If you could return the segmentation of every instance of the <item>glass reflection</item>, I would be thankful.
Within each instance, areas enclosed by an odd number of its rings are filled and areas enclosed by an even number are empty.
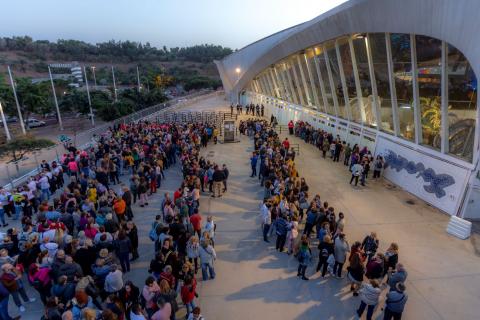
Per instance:
[[[321,54],[316,57],[318,57],[319,67],[321,73],[328,105],[326,106],[326,110],[328,114],[332,115],[336,115],[334,107],[334,98],[333,94],[336,94],[332,91],[328,75],[328,71],[326,65],[327,61],[326,61],[324,52],[321,53]]]
[[[362,108],[361,112],[365,118],[365,124],[372,127],[377,127],[376,115],[375,114],[374,101],[372,93],[372,87],[368,62],[367,45],[367,40],[366,35],[362,34],[363,35],[358,35],[353,38],[352,42],[354,49],[356,61],[360,84],[361,90],[362,100],[360,106]]]
[[[394,77],[396,90],[398,111],[400,130],[400,135],[405,138],[410,140],[414,140],[415,134],[414,118],[413,99],[412,66],[411,57],[410,34],[390,34]]]
[[[368,34],[368,41],[371,52],[378,97],[377,98],[377,102],[380,108],[381,123],[380,130],[393,133],[394,129],[390,85],[388,67],[385,34],[383,33],[374,33],[372,34]]]
[[[417,78],[419,91],[419,102],[421,118],[422,132],[422,144],[438,149],[441,149],[441,137],[440,133],[441,127],[441,48],[442,44],[440,40],[434,39],[429,37],[416,35],[416,49],[418,74]]]
[[[463,158],[472,162],[475,131],[475,122],[477,106],[477,80],[472,68],[463,54],[453,46],[448,45],[448,63],[447,68],[448,78],[448,120],[449,126],[448,130],[449,148],[449,153]]]
[[[334,88],[333,89],[336,94],[337,98],[338,108],[338,116],[345,119],[348,119],[345,109],[345,99],[341,81],[340,73],[337,56],[334,42],[331,42],[326,45],[326,48],[328,55],[330,70],[332,75]]]
[[[311,73],[313,83],[311,84],[312,86],[312,91],[316,91],[315,92],[318,98],[318,101],[313,101],[317,104],[317,109],[320,111],[324,111],[323,104],[321,89],[319,81],[319,76],[316,69],[315,62],[315,51],[314,49],[310,49],[306,51],[306,57],[308,65],[308,67]]]

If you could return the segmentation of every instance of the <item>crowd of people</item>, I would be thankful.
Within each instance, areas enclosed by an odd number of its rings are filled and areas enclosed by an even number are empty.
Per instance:
[[[213,216],[201,217],[200,194],[208,188],[213,197],[220,197],[227,189],[228,170],[226,165],[220,166],[201,157],[200,150],[214,135],[213,125],[200,123],[178,124],[140,122],[115,126],[102,135],[94,146],[85,150],[78,150],[72,145],[68,146],[68,152],[57,161],[50,163],[42,161],[40,175],[30,178],[26,184],[10,191],[0,188],[0,217],[5,232],[0,233],[0,320],[9,320],[8,306],[11,295],[20,312],[25,312],[26,304],[34,301],[30,287],[37,291],[46,311],[38,317],[45,320],[68,319],[103,319],[108,320],[175,319],[181,303],[186,309],[186,319],[203,319],[195,302],[198,269],[204,281],[215,278],[214,263],[216,256],[214,247],[215,225]],[[183,176],[182,183],[172,196],[167,192],[163,198],[157,214],[148,236],[153,243],[151,252],[139,252],[139,239],[134,206],[147,207],[165,178],[164,171],[174,165],[180,159]],[[140,290],[129,277],[132,262],[139,258],[140,254],[152,257],[144,286]],[[18,220],[20,228],[8,227],[5,215]]]
[[[317,129],[308,123],[303,121],[294,122],[291,120],[288,125],[290,135],[294,135],[304,140],[305,142],[316,146],[322,153],[323,158],[329,157],[335,162],[342,162],[349,170],[351,174],[350,184],[354,183],[356,187],[360,179],[361,186],[365,186],[369,173],[373,170],[373,179],[379,179],[385,163],[383,157],[379,155],[375,158],[365,145],[362,149],[358,144],[351,145],[341,139],[339,135],[335,136],[322,129]]]
[[[374,231],[360,241],[350,241],[345,231],[346,219],[344,214],[336,211],[334,206],[319,195],[312,195],[305,178],[301,177],[295,165],[295,154],[287,137],[282,142],[279,136],[267,121],[250,119],[244,123],[245,131],[253,137],[255,151],[251,154],[250,161],[252,170],[251,177],[256,177],[258,167],[258,180],[263,189],[263,201],[260,211],[261,228],[263,240],[268,243],[271,237],[275,236],[275,247],[278,252],[285,252],[298,260],[297,276],[304,281],[310,280],[306,273],[313,274],[319,273],[322,278],[343,279],[345,275],[344,269],[354,297],[360,296],[359,306],[355,314],[360,318],[367,309],[366,318],[371,320],[375,309],[380,302],[381,290],[388,287],[384,310],[384,319],[400,319],[408,297],[405,291],[405,283],[407,276],[406,268],[399,262],[399,246],[395,243],[391,243],[386,251],[380,252],[380,241]],[[312,143],[320,147],[325,154],[331,149],[331,156],[336,162],[345,157],[345,164],[352,167],[357,164],[366,165],[371,155],[366,149],[360,152],[357,147],[348,148],[337,138],[321,130],[316,130],[304,123],[297,123],[294,127],[292,121],[289,125],[291,135],[296,134],[308,143]],[[306,270],[315,262],[315,266],[311,272]]]

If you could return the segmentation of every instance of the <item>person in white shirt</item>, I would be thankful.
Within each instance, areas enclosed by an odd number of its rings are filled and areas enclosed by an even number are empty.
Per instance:
[[[9,226],[8,225],[5,220],[5,213],[4,206],[8,204],[9,195],[7,191],[5,189],[1,188],[0,189],[0,222],[1,222],[3,227]]]
[[[215,231],[215,224],[213,220],[213,215],[212,217],[211,215],[207,217],[207,221],[204,228],[204,232],[208,232],[211,242],[212,240],[212,244],[214,243]]]
[[[42,192],[41,197],[42,201],[51,199],[50,198],[50,186],[48,178],[46,175],[42,175],[42,176],[39,181],[41,192]]]
[[[263,206],[262,204],[261,210],[262,228],[263,238],[265,242],[269,242],[268,237],[268,233],[270,229],[271,225],[271,218],[270,205],[268,201],[268,199],[264,199]]]
[[[35,192],[37,189],[37,184],[35,180],[31,177],[30,179],[29,177],[28,188],[33,192]]]
[[[355,186],[359,185],[358,184],[359,177],[360,177],[363,171],[363,166],[359,163],[355,163],[357,164],[353,165],[351,170],[352,174],[350,182],[351,185],[354,179],[355,181]]]

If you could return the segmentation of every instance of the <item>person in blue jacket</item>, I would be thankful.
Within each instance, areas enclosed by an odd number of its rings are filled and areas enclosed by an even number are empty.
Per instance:
[[[257,175],[257,168],[258,156],[256,152],[253,152],[252,157],[251,156],[250,160],[252,171],[251,177],[253,177]]]

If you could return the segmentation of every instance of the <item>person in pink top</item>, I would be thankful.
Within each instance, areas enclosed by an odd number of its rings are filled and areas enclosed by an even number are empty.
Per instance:
[[[73,176],[77,177],[78,170],[78,166],[75,160],[73,159],[71,159],[68,163],[69,174],[70,176],[75,175]]]
[[[28,275],[28,279],[30,283],[39,293],[42,301],[45,306],[47,300],[47,296],[49,298],[52,285],[50,277],[51,268],[47,267],[41,267],[37,264],[33,264],[29,266]]]

